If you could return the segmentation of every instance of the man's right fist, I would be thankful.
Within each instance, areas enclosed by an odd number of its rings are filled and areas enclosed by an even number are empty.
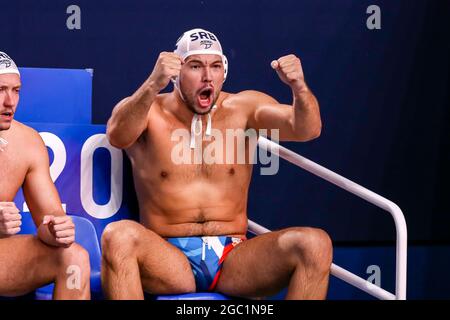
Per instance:
[[[22,217],[19,213],[19,211],[13,202],[0,202],[0,238],[3,237],[10,236],[16,234],[21,231],[20,227],[22,223],[21,220]]]
[[[179,76],[182,64],[184,63],[180,56],[172,52],[161,52],[150,77],[151,81],[155,84],[155,89],[159,92],[167,86],[171,79],[174,79]]]

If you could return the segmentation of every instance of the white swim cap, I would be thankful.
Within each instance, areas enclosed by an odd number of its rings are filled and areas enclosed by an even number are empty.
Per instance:
[[[12,59],[5,53],[0,51],[0,74],[7,74],[14,73],[19,75],[20,77],[20,73],[16,65]]]
[[[221,56],[224,68],[224,80],[226,79],[228,71],[228,62],[226,57],[223,53],[222,47],[217,37],[212,33],[206,30],[197,28],[184,32],[182,36],[177,40],[176,45],[176,49],[173,51],[176,53],[184,60],[188,57],[192,55],[201,54],[213,54]]]

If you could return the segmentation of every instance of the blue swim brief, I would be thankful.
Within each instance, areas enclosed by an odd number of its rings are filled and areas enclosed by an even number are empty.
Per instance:
[[[189,261],[195,278],[197,291],[214,291],[215,288],[220,275],[222,264],[229,252],[238,244],[245,240],[237,237],[219,236],[207,236],[203,237],[190,237],[168,238],[167,241],[179,249],[185,254]]]

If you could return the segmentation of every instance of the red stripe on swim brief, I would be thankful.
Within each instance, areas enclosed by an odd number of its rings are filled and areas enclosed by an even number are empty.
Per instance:
[[[235,242],[233,242],[224,247],[224,250],[221,257],[219,261],[219,265],[220,267],[215,276],[213,281],[208,289],[208,291],[214,291],[218,281],[220,275],[222,270],[222,264],[226,258],[227,256],[234,248],[236,246],[243,241],[246,240],[246,237],[242,237],[244,238],[241,238],[241,241]]]
[[[224,250],[221,257],[219,261],[219,265],[220,267],[215,276],[213,281],[208,289],[208,291],[212,291],[214,290],[216,286],[220,275],[222,270],[222,266],[221,266],[223,262],[227,256],[232,250],[235,246],[233,243],[231,243],[224,247]]]

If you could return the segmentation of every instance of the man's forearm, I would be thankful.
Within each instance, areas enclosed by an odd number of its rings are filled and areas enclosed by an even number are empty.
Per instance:
[[[319,136],[321,131],[321,120],[320,113],[319,104],[316,98],[309,88],[305,84],[305,88],[296,92],[293,91],[294,100],[293,104],[294,108],[294,115],[293,130],[301,136],[302,140],[308,140],[313,139]]]
[[[111,117],[108,122],[107,129],[108,138],[111,144],[119,148],[125,148],[129,146],[137,140],[140,134],[144,131],[147,124],[147,114],[154,100],[158,93],[154,88],[153,81],[149,78],[132,96],[118,104],[114,109]]]
[[[45,243],[52,246],[59,246],[54,237],[50,232],[47,225],[45,225],[42,223],[41,223],[37,231],[37,235],[40,240]]]

